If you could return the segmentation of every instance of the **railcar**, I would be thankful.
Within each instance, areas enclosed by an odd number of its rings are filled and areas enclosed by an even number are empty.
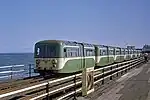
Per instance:
[[[133,51],[132,57],[133,59],[136,58],[137,54],[136,55],[136,50],[134,48]]]
[[[129,51],[126,47],[125,49],[125,59],[126,61],[129,60]]]
[[[139,50],[135,49],[135,58],[139,57],[138,56],[138,51]]]
[[[125,54],[124,58],[126,61],[129,60],[129,51],[126,47],[125,50]]]
[[[43,74],[48,73],[72,73],[76,72],[81,71],[83,67],[94,67],[95,65],[95,49],[94,45],[89,44],[85,43],[80,43],[67,41],[49,40],[46,40],[38,42],[35,45],[35,53],[36,67],[39,73],[43,75]]]
[[[109,61],[108,48],[108,46],[102,45],[95,45],[96,55],[96,66],[103,66],[108,65]]]
[[[134,58],[133,49],[130,49],[130,54],[132,60]]]
[[[125,48],[121,48],[121,49],[120,62],[121,62],[125,60]]]
[[[132,50],[130,49],[128,49],[128,60],[131,60],[132,58]]]
[[[115,47],[103,45],[96,45],[92,44],[75,42],[71,41],[55,40],[42,40],[44,41],[40,41],[35,44],[35,48],[34,53],[36,69],[41,75],[43,75],[51,73],[74,73],[82,71],[84,67],[88,68],[97,66],[100,67],[115,63],[121,62],[125,60],[130,60],[141,56],[141,51],[140,49],[134,50],[125,48]]]
[[[109,46],[108,45],[108,49],[109,59],[109,64],[113,64],[115,61],[115,47]]]
[[[121,53],[121,48],[119,47],[115,47],[115,60],[114,58],[115,62],[116,63],[117,63],[121,61],[120,59]]]
[[[142,49],[136,49],[137,51],[137,57],[141,57],[142,55]]]

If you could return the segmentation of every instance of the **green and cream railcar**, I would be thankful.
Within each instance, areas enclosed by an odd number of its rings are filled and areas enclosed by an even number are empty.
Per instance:
[[[57,67],[60,69],[57,69],[57,73],[72,73],[77,72],[82,70],[83,66],[83,49],[82,45],[81,45],[77,43],[67,41],[63,41],[63,45],[62,47],[63,51],[62,52],[63,56],[60,58],[62,58],[59,66]]]
[[[51,73],[72,73],[80,71],[85,67],[94,67],[95,65],[95,50],[94,45],[82,43],[72,42],[68,41],[50,40],[44,40],[46,41],[41,41],[35,44],[35,52],[36,68],[39,72],[40,74]]]
[[[62,54],[62,45],[61,41],[56,41],[49,40],[45,41],[41,41],[36,43],[35,46],[35,50],[34,54],[36,65],[36,69],[40,74],[44,74],[45,72],[46,71],[55,70],[62,69],[58,66],[60,66],[60,62],[62,62],[61,59],[63,55]]]
[[[96,66],[103,66],[108,65],[109,61],[108,50],[108,46],[101,45],[97,45],[95,46],[96,54]]]
[[[95,67],[96,58],[95,54],[96,50],[95,52],[95,46],[91,44],[83,43],[82,44],[82,45],[84,52],[82,56],[83,56],[83,59],[82,60],[86,62],[82,64],[82,68],[86,67],[87,68]]]
[[[125,60],[125,48],[121,48],[121,49],[120,62],[121,62]]]
[[[134,50],[132,49],[130,49],[130,55],[132,60],[134,57],[134,52],[133,54]]]
[[[126,48],[125,51],[125,60],[130,60],[129,50]]]
[[[141,57],[142,55],[142,49],[137,49],[138,51],[138,57]]]
[[[136,50],[134,48],[132,51],[132,59],[135,59],[136,57]]]
[[[108,50],[109,62],[108,64],[113,64],[115,61],[115,48],[110,46],[108,46]]]
[[[60,66],[64,67],[60,70],[59,69],[59,73],[72,73],[80,71],[83,71],[81,70],[85,67],[87,68],[94,67],[95,65],[95,49],[94,45],[89,44],[85,43],[78,43],[76,42],[74,43],[79,46],[74,47],[76,46],[72,46],[72,44],[75,42],[73,42],[69,44],[65,44],[63,47],[64,52],[63,52],[65,56],[63,57],[63,61],[61,61],[65,63],[64,64]],[[74,55],[68,55],[70,54],[68,53],[73,54],[73,52],[77,54],[73,56]]]
[[[139,50],[135,49],[135,58],[139,57],[138,56],[138,51]]]
[[[130,61],[132,58],[132,53],[131,49],[128,49],[128,57]]]
[[[121,48],[117,47],[115,47],[115,56],[114,61],[115,59],[115,63],[120,62],[121,50]]]
[[[142,50],[140,49],[136,49],[137,51],[137,57],[141,57]]]

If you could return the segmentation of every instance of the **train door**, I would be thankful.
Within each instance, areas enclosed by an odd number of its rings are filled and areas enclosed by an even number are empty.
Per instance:
[[[107,58],[107,63],[108,65],[110,61],[109,58],[109,49],[110,48],[106,47],[106,50],[107,54],[106,52]]]
[[[81,44],[80,48],[79,52],[80,50],[81,63],[81,69],[82,71],[85,66],[86,68],[85,55],[84,46],[85,45]]]
[[[121,62],[123,60],[121,59],[122,51],[120,47],[119,49],[119,53],[120,51],[119,56],[119,62]]]
[[[100,54],[101,53],[99,48],[96,46],[95,47],[95,66],[97,66],[99,59],[98,57]]]

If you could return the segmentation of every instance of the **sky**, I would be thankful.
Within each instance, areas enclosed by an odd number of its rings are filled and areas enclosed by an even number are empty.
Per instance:
[[[1,0],[0,3],[0,53],[6,53],[29,52],[34,52],[34,44],[39,41],[44,40],[49,40],[53,39],[60,40],[65,40],[81,42],[85,42],[95,44],[101,44],[115,46],[124,47],[127,45],[133,45],[137,47],[137,48],[141,48],[144,44],[150,44],[150,0]]]

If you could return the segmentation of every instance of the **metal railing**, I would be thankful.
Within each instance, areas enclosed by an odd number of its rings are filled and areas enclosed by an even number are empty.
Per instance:
[[[10,95],[10,97],[15,96],[16,93],[18,97],[19,93],[21,96],[22,94],[26,97],[23,98],[28,98],[30,100],[37,100],[43,98],[47,98],[48,100],[53,98],[59,100],[64,100],[64,99],[69,97],[73,97],[75,98],[78,93],[81,93],[82,87],[82,73],[78,74],[62,78],[56,80],[50,81],[36,85],[22,89],[10,92],[3,94],[0,95],[0,98],[4,98],[7,97],[8,99]],[[120,63],[108,66],[97,69],[94,70],[94,84],[96,84],[100,82],[105,83],[105,79],[112,79],[114,75],[119,76],[120,73],[126,72],[136,66],[142,63],[143,63],[143,58],[139,58],[141,59],[135,59],[133,60]],[[26,94],[33,94],[27,96]],[[39,92],[38,96],[37,97],[37,92]]]
[[[39,74],[34,73],[34,64],[29,64],[25,65],[24,64],[20,65],[14,65],[4,66],[0,66],[0,81],[4,81],[12,79],[10,80],[14,79],[17,79],[30,77],[38,75]]]

